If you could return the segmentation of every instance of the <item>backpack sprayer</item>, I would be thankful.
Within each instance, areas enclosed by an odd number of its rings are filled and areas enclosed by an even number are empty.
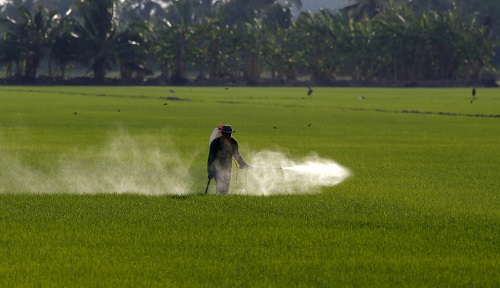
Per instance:
[[[209,139],[208,146],[210,147],[211,143],[216,139],[222,136],[223,124],[221,124],[215,128],[214,129]],[[264,169],[279,170],[284,169],[280,167],[278,168],[269,167],[271,168],[264,167],[260,168],[252,167],[249,169]],[[238,170],[240,169],[236,169],[236,172],[235,179],[237,187],[236,189],[239,190],[238,175]],[[203,194],[208,194],[208,190],[211,180],[211,178],[209,178],[205,189],[205,193]],[[248,177],[246,173],[245,182],[245,187],[241,190],[243,191],[246,189],[248,181]],[[234,159],[231,159],[235,162],[238,162]],[[238,166],[238,163],[236,163],[236,166]]]

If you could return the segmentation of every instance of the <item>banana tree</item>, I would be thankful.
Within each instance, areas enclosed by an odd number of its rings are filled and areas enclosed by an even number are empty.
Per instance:
[[[174,32],[176,31],[172,28],[172,24],[168,20],[164,19],[161,23],[158,24],[153,27],[153,34],[151,54],[156,60],[161,72],[161,76],[165,78],[169,78],[175,69],[176,56],[178,47],[176,43],[178,38]]]
[[[291,7],[280,3],[276,3],[267,10],[263,20],[264,30],[266,33],[266,40],[264,44],[263,54],[266,68],[270,70],[273,79],[283,80],[284,78],[295,79],[295,67],[294,66],[296,54],[292,40],[291,33],[293,21],[291,11]]]
[[[3,37],[0,41],[0,64],[5,66],[6,77],[22,76],[22,58],[23,54],[20,46],[15,36],[7,33],[3,33]]]
[[[355,21],[360,21],[366,18],[370,19],[380,14],[383,14],[393,6],[395,1],[393,0],[351,0],[352,4],[343,9],[348,12]]]
[[[319,81],[328,81],[335,80],[340,67],[340,56],[338,53],[340,43],[337,38],[337,31],[335,23],[335,16],[330,12],[324,11],[315,14],[309,13],[302,13],[296,21],[294,29],[296,32],[295,36],[300,40],[300,46],[299,50],[302,51],[301,64],[310,71],[312,80]]]
[[[213,80],[215,75],[221,71],[215,72],[215,70],[220,70],[220,40],[221,35],[217,32],[220,31],[219,22],[213,18],[209,18],[206,23],[196,25],[192,29],[193,33],[191,35],[189,43],[190,49],[187,50],[187,58],[191,67],[195,69],[198,73],[197,78],[198,80],[206,79],[210,76]],[[216,51],[212,56],[212,49]],[[219,67],[218,69],[213,67]]]
[[[387,13],[372,20],[375,34],[374,43],[379,52],[378,61],[375,71],[377,79],[396,80],[443,80],[476,79],[483,68],[489,66],[493,48],[493,44],[485,27],[478,25],[473,21],[469,24],[465,23],[455,10],[443,12],[435,11],[427,11],[418,15],[408,9],[399,9]]]
[[[416,57],[416,55],[422,55],[423,49],[423,45],[426,43],[421,23],[425,23],[425,17],[421,18],[415,17],[413,13],[407,9],[399,9],[391,11],[372,20],[373,34],[376,36],[372,38],[373,44],[379,52],[377,54],[377,60],[374,73],[378,79],[385,80],[392,80],[396,81],[400,80],[417,79],[421,76],[416,75],[421,63],[421,57]]]

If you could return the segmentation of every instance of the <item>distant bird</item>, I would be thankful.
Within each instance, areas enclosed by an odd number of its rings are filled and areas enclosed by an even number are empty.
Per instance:
[[[361,95],[357,98],[360,100],[364,100],[366,98],[362,95]]]
[[[170,93],[174,93],[175,91],[171,89],[172,90],[169,90]]]
[[[472,91],[472,99],[470,101],[471,105],[473,103],[475,98],[476,92],[475,86],[473,86]]]
[[[169,104],[167,103],[162,104],[165,106]]]
[[[309,127],[313,124],[309,123],[308,126]]]
[[[313,92],[313,89],[310,87],[308,87],[308,94],[306,95],[310,96]]]

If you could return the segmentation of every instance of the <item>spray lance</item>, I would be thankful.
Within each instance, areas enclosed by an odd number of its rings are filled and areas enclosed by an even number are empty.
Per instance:
[[[205,193],[206,194],[207,194],[210,183],[212,178],[209,178],[206,186]]]

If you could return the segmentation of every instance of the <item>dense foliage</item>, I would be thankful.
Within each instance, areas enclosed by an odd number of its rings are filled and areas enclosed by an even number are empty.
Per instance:
[[[4,34],[0,42],[0,63],[4,65],[7,77],[35,79],[41,65],[47,65],[49,77],[64,78],[66,69],[76,66],[87,68],[97,82],[104,81],[109,70],[119,70],[121,79],[143,79],[154,71],[161,71],[162,77],[168,77],[180,84],[191,75],[198,79],[255,81],[267,75],[277,80],[295,80],[300,74],[310,75],[311,80],[326,82],[339,79],[408,81],[429,80],[453,80],[476,81],[485,70],[491,68],[495,47],[495,22],[491,16],[480,14],[478,18],[465,11],[496,9],[496,1],[483,1],[482,7],[475,7],[472,1],[461,1],[459,5],[446,0],[424,1],[417,5],[410,1],[360,0],[340,11],[304,12],[294,18],[292,7],[300,7],[301,1],[238,0],[226,1],[198,0],[157,1],[147,0],[87,0],[79,1],[67,0],[23,1],[10,0],[1,10],[0,26]]]
[[[20,86],[0,86],[0,287],[177,287],[182,288],[287,287],[500,287],[500,182],[499,89],[479,89],[473,99],[468,88],[442,89],[330,88],[317,87],[309,98],[305,87],[228,87],[176,87],[173,94],[190,102],[165,98],[165,87],[38,87]],[[263,190],[272,187],[291,192],[298,182],[321,181],[321,177],[284,178],[271,170],[257,168],[274,167],[275,161],[262,166],[252,159],[271,153],[301,164],[315,154],[322,159],[335,161],[351,170],[353,176],[338,186],[296,191],[299,195],[248,196],[235,194],[242,188],[246,194],[262,195]],[[215,196],[213,181],[206,196],[208,140],[213,128],[221,122],[233,124],[243,158],[258,169],[246,170],[233,169],[233,192],[226,196]],[[276,180],[266,185],[251,184],[254,173],[275,175]]]

